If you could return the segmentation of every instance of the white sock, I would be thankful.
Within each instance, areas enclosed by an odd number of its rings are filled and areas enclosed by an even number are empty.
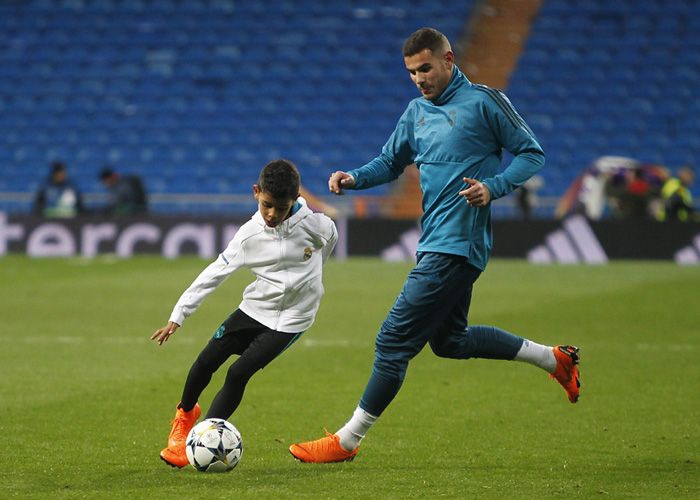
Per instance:
[[[554,353],[551,346],[547,346],[536,343],[529,340],[525,339],[520,349],[514,359],[518,361],[526,362],[537,366],[551,373],[555,371],[557,363]]]
[[[358,406],[355,410],[352,417],[343,427],[336,432],[340,439],[340,444],[346,451],[352,451],[357,448],[368,430],[374,424],[378,417],[370,414],[365,411]]]

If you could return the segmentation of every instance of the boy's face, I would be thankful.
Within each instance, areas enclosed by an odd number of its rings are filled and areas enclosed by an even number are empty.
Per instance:
[[[259,205],[259,210],[268,227],[275,227],[288,218],[296,199],[277,199],[273,197],[267,192],[261,190],[256,183],[253,187],[254,196]]]

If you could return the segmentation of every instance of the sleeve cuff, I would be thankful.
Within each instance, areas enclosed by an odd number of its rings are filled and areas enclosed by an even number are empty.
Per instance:
[[[171,315],[169,319],[169,321],[177,324],[181,326],[185,320],[185,316],[182,312],[178,310],[174,310]]]

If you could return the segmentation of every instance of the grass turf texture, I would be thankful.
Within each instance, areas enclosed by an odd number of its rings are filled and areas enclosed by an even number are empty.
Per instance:
[[[575,406],[567,402],[564,391],[542,371],[521,363],[481,360],[459,361],[439,359],[427,348],[410,365],[404,388],[370,433],[354,463],[315,465],[296,463],[286,450],[290,442],[321,437],[324,425],[333,432],[350,416],[371,370],[374,336],[411,266],[364,259],[330,263],[325,274],[326,294],[316,323],[295,346],[253,378],[233,422],[243,432],[244,456],[237,469],[227,475],[204,475],[191,468],[173,470],[158,460],[189,365],[217,326],[236,305],[251,275],[242,271],[228,280],[164,347],[149,342],[150,333],[164,324],[179,294],[206,264],[198,259],[68,260],[33,260],[13,256],[0,259],[0,343],[2,400],[0,467],[2,497],[226,498],[545,497],[591,496],[698,497],[700,493],[698,416],[700,408],[699,328],[700,268],[684,268],[665,263],[616,263],[603,267],[537,267],[514,261],[494,260],[476,285],[470,317],[472,323],[493,324],[545,343],[574,342],[582,348],[582,400]],[[219,372],[200,400],[205,408],[224,379]]]

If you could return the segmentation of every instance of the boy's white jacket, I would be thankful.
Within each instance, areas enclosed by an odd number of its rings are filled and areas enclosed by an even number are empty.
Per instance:
[[[206,267],[182,295],[173,310],[169,320],[179,325],[194,312],[206,297],[232,273],[243,266],[250,269],[256,277],[255,281],[245,288],[242,301],[239,307],[244,313],[273,330],[290,333],[298,333],[307,330],[313,323],[324,291],[322,280],[322,267],[332,252],[337,240],[337,230],[332,220],[324,214],[311,212],[303,198],[299,197],[301,205],[297,212],[274,228],[268,227],[259,211],[239,229],[224,251],[216,260]]]

